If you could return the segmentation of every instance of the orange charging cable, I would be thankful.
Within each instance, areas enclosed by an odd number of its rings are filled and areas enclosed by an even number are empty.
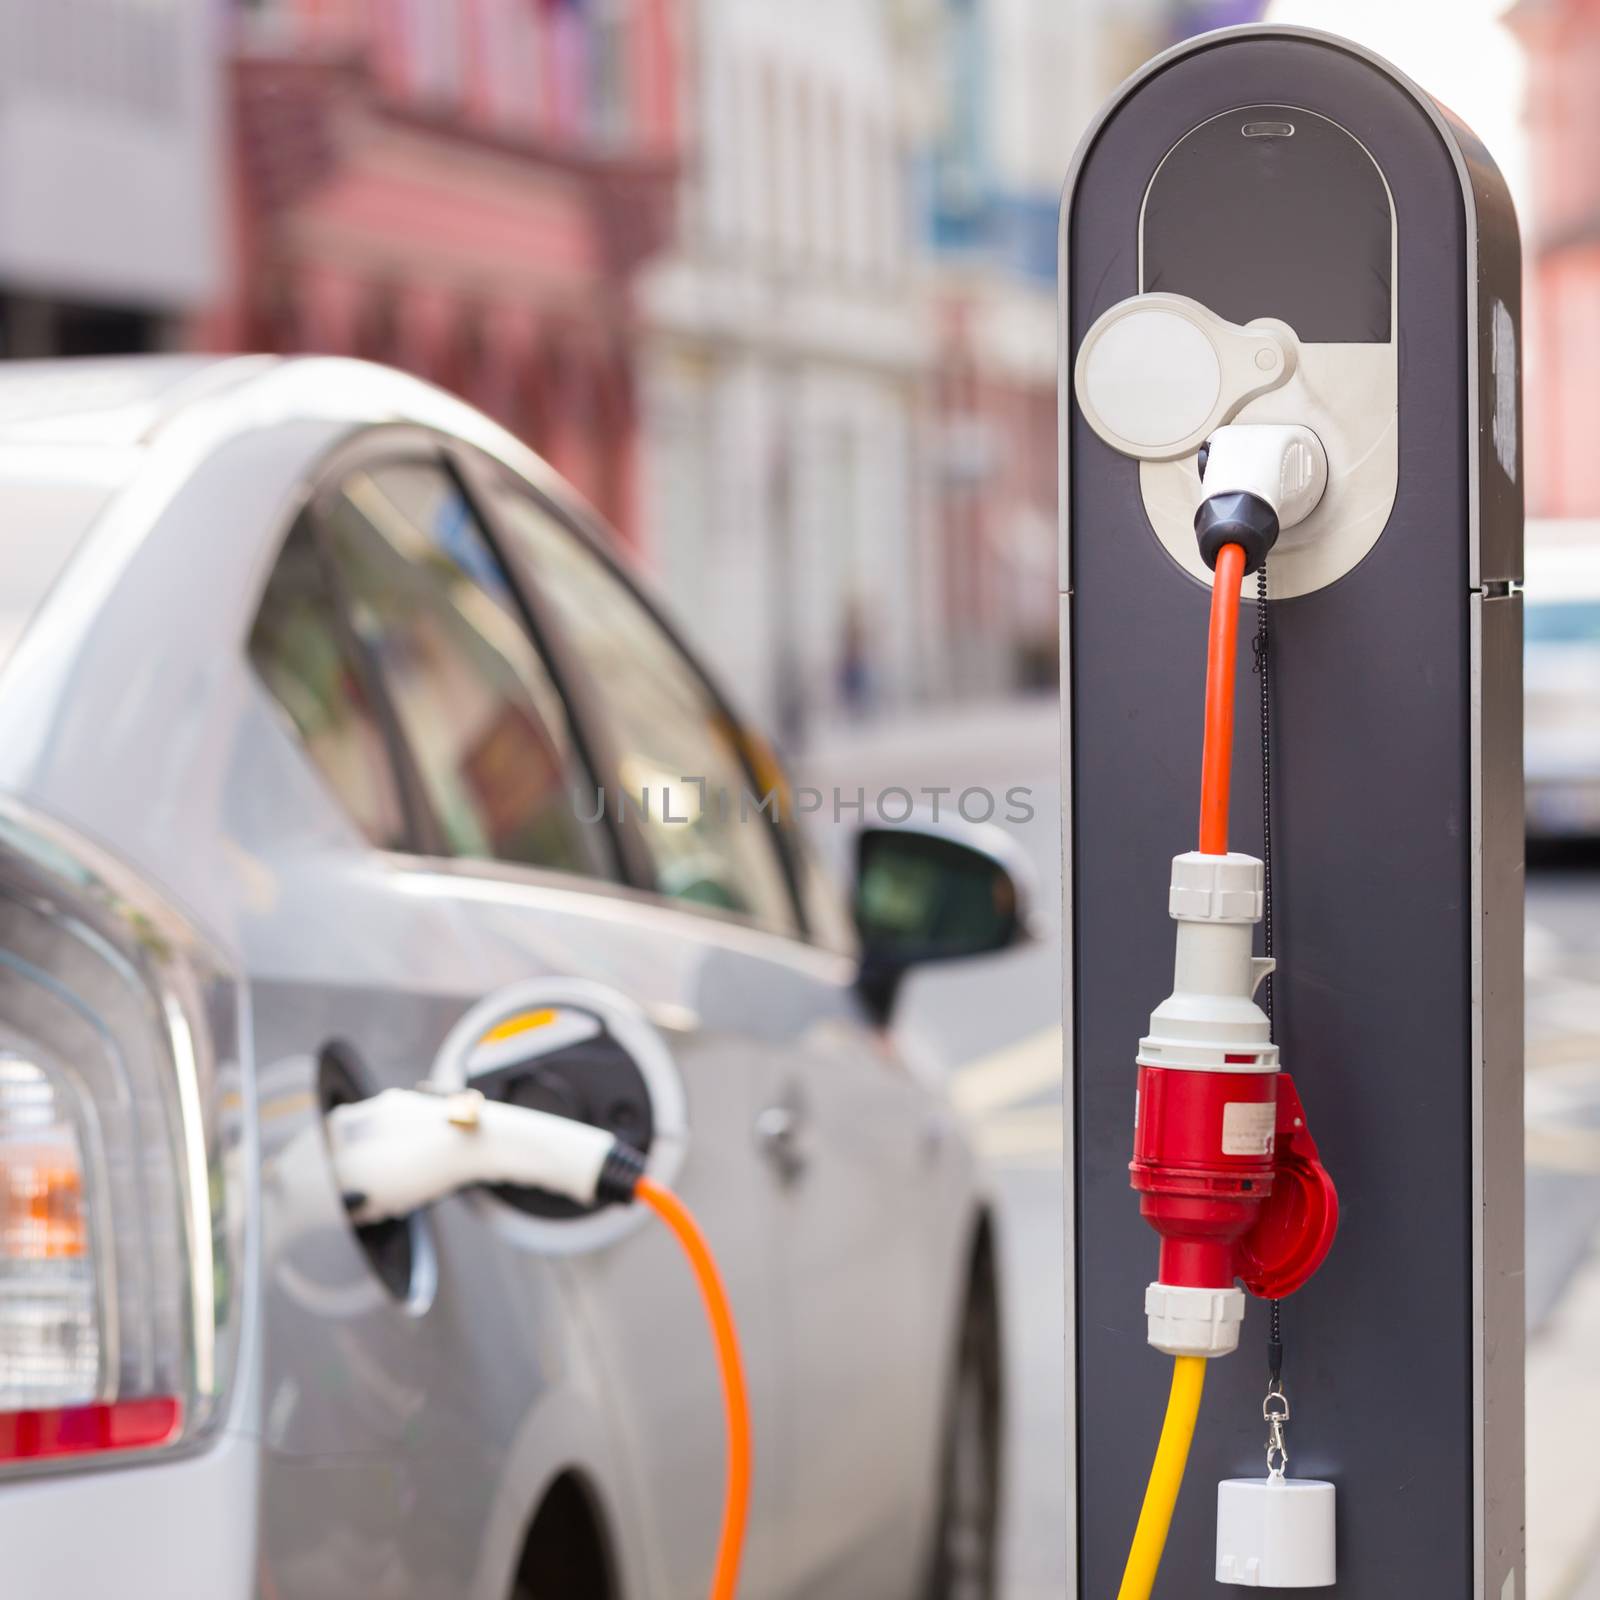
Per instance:
[[[1232,543],[1222,546],[1215,564],[1209,627],[1198,849],[1206,855],[1227,854],[1240,595],[1246,555],[1241,545]]]
[[[749,1408],[739,1344],[731,1308],[713,1255],[691,1212],[674,1193],[648,1178],[640,1176],[633,1191],[637,1199],[653,1210],[673,1233],[692,1266],[712,1330],[724,1396],[727,1439],[727,1470],[722,1523],[710,1600],[735,1600],[749,1504],[752,1453]]]

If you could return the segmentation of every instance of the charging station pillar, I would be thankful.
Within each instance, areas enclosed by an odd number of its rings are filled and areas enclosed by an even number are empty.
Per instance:
[[[1282,1308],[1294,1475],[1333,1480],[1339,1492],[1338,1583],[1305,1594],[1523,1600],[1523,1276],[1520,255],[1515,219],[1501,176],[1473,135],[1405,78],[1357,46],[1300,29],[1230,29],[1179,45],[1121,88],[1083,140],[1061,217],[1061,472],[1070,1538],[1080,1600],[1115,1595],[1163,1414],[1171,1364],[1147,1346],[1144,1301],[1158,1246],[1129,1187],[1137,1044],[1174,974],[1167,897],[1170,858],[1194,844],[1210,578],[1193,553],[1194,460],[1131,460],[1089,425],[1074,389],[1073,365],[1089,328],[1116,303],[1144,293],[1183,295],[1236,326],[1276,318],[1300,340],[1300,386],[1248,399],[1234,421],[1307,422],[1329,453],[1323,529],[1269,557],[1272,879],[1276,935],[1275,1036],[1342,1200],[1340,1231],[1324,1269]],[[1185,1599],[1213,1591],[1218,1480],[1264,1475],[1267,1306],[1251,1302],[1238,1352],[1211,1362],[1199,1427],[1156,1594]],[[1241,668],[1231,821],[1233,849],[1264,854],[1257,676]]]

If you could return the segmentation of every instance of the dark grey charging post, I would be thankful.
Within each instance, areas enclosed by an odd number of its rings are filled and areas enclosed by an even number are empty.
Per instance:
[[[1185,295],[1234,325],[1277,318],[1301,341],[1299,401],[1283,388],[1249,401],[1237,420],[1298,421],[1295,404],[1318,406],[1331,483],[1319,532],[1269,560],[1272,874],[1276,941],[1275,1034],[1343,1203],[1340,1232],[1321,1274],[1282,1307],[1294,1474],[1338,1485],[1338,1584],[1299,1592],[1358,1600],[1523,1600],[1523,1335],[1520,259],[1515,219],[1501,177],[1473,135],[1412,84],[1354,45],[1294,29],[1250,28],[1209,35],[1165,54],[1118,91],[1084,140],[1063,200],[1061,446],[1070,1537],[1080,1600],[1115,1596],[1164,1410],[1171,1363],[1145,1344],[1144,1289],[1155,1276],[1157,1244],[1129,1187],[1136,1046],[1173,977],[1167,886],[1171,856],[1194,847],[1208,591],[1182,542],[1197,480],[1192,460],[1141,462],[1115,451],[1084,419],[1072,367],[1087,330],[1114,304],[1143,293]],[[1156,1594],[1176,1600],[1233,1592],[1213,1582],[1217,1481],[1264,1474],[1267,1307],[1252,1301],[1238,1352],[1211,1362],[1201,1420]],[[1240,669],[1232,848],[1263,854],[1258,678]]]

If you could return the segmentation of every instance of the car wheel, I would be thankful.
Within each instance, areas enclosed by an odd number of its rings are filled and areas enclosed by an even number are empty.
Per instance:
[[[986,1249],[979,1253],[963,1317],[957,1361],[947,1399],[939,1510],[927,1600],[992,1600],[999,1590],[997,1581],[1002,1429],[1000,1326],[994,1278]]]

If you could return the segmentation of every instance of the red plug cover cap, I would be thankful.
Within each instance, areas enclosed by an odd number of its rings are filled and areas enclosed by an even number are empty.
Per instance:
[[[1339,1207],[1337,1191],[1310,1133],[1303,1106],[1290,1074],[1278,1074],[1274,1183],[1253,1227],[1238,1243],[1236,1258],[1239,1277],[1250,1294],[1264,1299],[1286,1298],[1305,1285],[1325,1261],[1337,1231]]]

